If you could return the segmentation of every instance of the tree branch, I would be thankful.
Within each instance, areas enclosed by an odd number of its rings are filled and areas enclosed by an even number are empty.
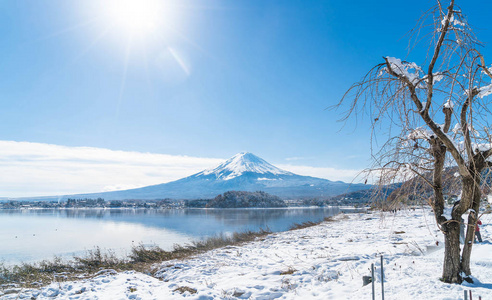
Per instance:
[[[438,41],[435,46],[433,56],[429,64],[427,75],[427,100],[424,112],[428,113],[431,103],[433,99],[433,89],[434,83],[433,78],[434,80],[433,70],[436,62],[439,56],[440,51],[443,44],[443,42],[448,31],[449,27],[450,20],[453,15],[454,0],[452,0],[448,8],[447,9],[448,11],[442,27]]]
[[[417,108],[421,117],[427,125],[433,132],[442,142],[447,148],[454,158],[458,166],[461,175],[465,176],[469,175],[469,171],[466,167],[465,161],[458,150],[454,144],[449,138],[441,129],[432,119],[429,115],[428,111],[424,111],[422,103],[418,97],[415,85],[405,76],[401,74],[396,73],[392,68],[387,58],[383,58],[385,59],[387,69],[389,74],[395,77],[401,81],[408,89],[410,93],[410,96]]]

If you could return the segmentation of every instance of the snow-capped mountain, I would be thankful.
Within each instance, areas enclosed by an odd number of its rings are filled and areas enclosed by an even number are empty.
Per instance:
[[[218,180],[229,180],[248,173],[262,174],[268,177],[279,175],[294,175],[293,173],[282,170],[270,164],[261,158],[251,153],[245,152],[237,154],[214,169],[207,169],[193,176],[197,177],[213,175]]]
[[[166,198],[177,199],[200,199],[212,198],[227,191],[263,191],[287,199],[334,196],[341,194],[370,188],[370,186],[362,184],[350,184],[339,181],[334,182],[329,180],[307,176],[302,176],[277,168],[259,157],[251,153],[244,152],[237,154],[215,168],[203,171],[176,181],[134,189],[110,192],[64,196],[63,198],[95,198],[100,197],[106,200],[141,199],[162,199]]]

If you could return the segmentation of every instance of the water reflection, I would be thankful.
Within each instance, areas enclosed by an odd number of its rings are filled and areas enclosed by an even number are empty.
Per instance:
[[[183,233],[202,236],[204,227],[211,227],[204,232],[215,232],[225,227],[229,230],[233,228],[244,228],[248,230],[254,230],[267,227],[274,231],[280,231],[288,229],[292,224],[308,221],[317,221],[340,212],[338,207],[327,208],[255,209],[164,209],[160,210],[154,209],[43,209],[21,210],[1,210],[0,215],[20,215],[28,218],[33,217],[38,218],[95,219],[102,221],[137,223],[150,227],[172,229]]]
[[[6,262],[14,262],[38,260],[46,258],[51,258],[55,255],[67,255],[80,254],[85,250],[98,246],[108,249],[110,248],[124,254],[130,250],[131,246],[139,243],[148,244],[157,244],[164,248],[171,249],[174,244],[184,244],[194,240],[222,233],[250,230],[269,229],[273,231],[281,231],[286,230],[295,223],[320,220],[340,212],[338,208],[283,208],[279,209],[41,209],[19,210],[0,210],[0,258]]]

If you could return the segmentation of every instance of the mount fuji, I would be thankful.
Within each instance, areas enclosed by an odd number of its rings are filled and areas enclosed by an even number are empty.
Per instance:
[[[358,184],[350,184],[339,181],[334,182],[329,180],[307,176],[302,176],[283,170],[272,165],[261,158],[251,153],[243,152],[234,156],[218,166],[181,179],[176,181],[134,189],[108,192],[64,196],[63,198],[93,198],[100,197],[106,200],[145,199],[162,199],[166,198],[177,199],[200,199],[212,198],[220,194],[230,190],[242,191],[264,191],[278,196],[285,199],[320,197],[327,197],[360,190],[369,189],[370,185]]]

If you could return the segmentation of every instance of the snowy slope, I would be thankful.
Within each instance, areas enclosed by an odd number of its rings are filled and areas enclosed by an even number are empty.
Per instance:
[[[60,199],[73,198],[94,198],[101,197],[107,200],[140,199],[162,199],[166,198],[177,199],[187,199],[212,198],[229,190],[246,191],[264,191],[283,198],[321,197],[332,196],[359,190],[368,189],[370,185],[356,184],[349,184],[339,181],[334,182],[329,180],[307,176],[298,175],[275,167],[259,157],[251,153],[244,152],[234,156],[215,168],[206,170],[182,179],[172,182],[128,190],[100,193],[84,194],[64,196]]]
[[[198,255],[189,259],[168,261],[156,266],[153,276],[135,272],[117,273],[111,270],[103,270],[93,278],[79,281],[55,283],[41,289],[23,290],[0,298],[5,299],[77,299],[243,299],[371,299],[371,284],[362,287],[362,276],[369,276],[372,262],[376,267],[376,299],[381,299],[381,275],[380,255],[384,258],[384,281],[385,299],[463,299],[463,291],[472,290],[474,299],[492,299],[491,279],[492,275],[492,244],[488,241],[473,246],[472,268],[475,284],[446,284],[440,281],[443,257],[443,236],[436,226],[431,211],[416,211],[403,211],[396,213],[351,214],[338,216],[335,221],[304,229],[271,234],[265,238],[240,246],[230,246]],[[491,214],[482,216],[482,234],[487,240],[492,233]],[[187,287],[197,293],[176,291],[181,287]]]
[[[203,171],[195,175],[195,177],[205,176],[213,174],[217,179],[228,180],[232,179],[247,173],[252,173],[268,175],[294,175],[293,173],[282,170],[270,164],[254,154],[246,152],[242,152],[237,154],[215,168]]]

